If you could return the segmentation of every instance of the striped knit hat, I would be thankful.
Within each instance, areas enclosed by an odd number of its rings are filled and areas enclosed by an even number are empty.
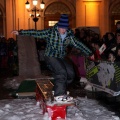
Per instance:
[[[62,14],[58,23],[58,28],[63,28],[68,29],[69,25],[68,16],[67,14]]]

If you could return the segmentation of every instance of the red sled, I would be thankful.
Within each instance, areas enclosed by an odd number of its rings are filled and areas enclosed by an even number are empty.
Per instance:
[[[51,120],[64,119],[66,119],[66,107],[68,106],[64,105],[59,106],[55,105],[53,106],[47,105],[47,109],[49,118]]]

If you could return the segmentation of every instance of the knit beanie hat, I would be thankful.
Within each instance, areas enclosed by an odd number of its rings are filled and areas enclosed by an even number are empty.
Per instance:
[[[68,15],[66,14],[62,14],[58,23],[58,28],[63,28],[68,29],[69,25]]]

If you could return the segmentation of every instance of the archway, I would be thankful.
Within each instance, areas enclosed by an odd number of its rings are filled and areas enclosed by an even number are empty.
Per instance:
[[[115,32],[116,30],[116,22],[119,21],[120,21],[120,0],[117,0],[115,1],[111,4],[109,8],[111,9],[109,9],[110,15],[110,28],[111,32]]]
[[[44,13],[45,17],[44,22],[44,28],[48,28],[52,26],[57,22],[58,22],[60,15],[61,14],[68,14],[69,16],[69,21],[70,27],[74,27],[74,25],[72,23],[72,13],[70,7],[69,9],[69,5],[68,7],[65,3],[59,2],[52,2],[54,3],[49,4],[46,9]]]

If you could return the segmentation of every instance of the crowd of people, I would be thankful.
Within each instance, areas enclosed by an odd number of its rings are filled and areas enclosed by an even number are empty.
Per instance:
[[[120,22],[118,21],[116,25],[116,29],[115,33],[111,32],[106,32],[106,34],[101,37],[100,38],[100,34],[97,33],[88,28],[82,28],[80,29],[76,28],[74,33],[76,37],[77,37],[79,41],[81,41],[93,51],[94,55],[94,59],[97,60],[101,60],[116,61],[120,61]],[[18,54],[17,41],[12,38],[9,38],[8,41],[5,37],[1,37],[0,40],[0,68],[6,68],[10,67],[16,69],[18,66]],[[37,48],[38,53],[39,61],[41,64],[41,69],[46,69],[46,67],[44,59],[44,55],[46,44],[45,40],[38,39],[36,42]],[[69,53],[80,54],[82,57],[82,53],[78,50],[71,46],[68,46],[67,48],[67,52]],[[100,47],[103,45],[104,43],[106,46],[106,47],[105,51],[101,54],[99,52]]]
[[[107,32],[101,37],[100,38],[100,34],[96,33],[96,32],[91,30],[88,28],[75,29],[75,36],[79,39],[77,40],[81,41],[90,48],[93,52],[94,56],[94,60],[104,60],[112,62],[116,61],[120,61],[120,22],[119,20],[116,24],[116,30],[113,34],[113,32]],[[82,55],[81,52],[73,48],[72,47],[71,52],[76,53]],[[105,46],[105,50],[104,50],[101,55],[100,50],[100,49],[102,46],[103,45]]]
[[[17,71],[18,67],[18,49],[16,40],[15,40],[12,38],[7,39],[4,37],[0,37],[0,70],[1,70],[9,68],[14,71]]]
[[[100,38],[100,34],[97,33],[88,28],[75,29],[75,35],[78,39],[78,40],[83,42],[86,45],[93,51],[95,58],[95,60],[101,60],[116,61],[120,61],[120,22],[118,21],[116,25],[116,29],[115,33],[111,32],[106,32],[106,34],[101,37]],[[17,41],[12,38],[9,38],[8,41],[5,37],[1,37],[0,40],[0,68],[6,68],[16,66],[18,65],[18,54]],[[36,42],[38,54],[39,60],[41,64],[41,68],[44,69],[45,65],[44,59],[44,55],[46,44],[45,40],[41,40],[39,38]],[[71,53],[78,54],[82,55],[82,53],[78,50],[71,46],[68,46],[68,53]],[[106,46],[106,47],[105,51],[101,54],[99,54],[99,50],[100,48],[104,43]]]
[[[41,39],[46,40],[47,45],[43,47],[45,48],[44,60],[49,67],[53,74],[54,80],[54,89],[53,87],[54,93],[54,97],[55,101],[62,102],[68,102],[73,100],[73,97],[72,97],[67,94],[67,90],[71,87],[68,86],[71,85],[75,78],[75,74],[74,67],[70,60],[66,56],[72,55],[70,54],[74,52],[74,53],[78,52],[79,54],[87,57],[94,60],[98,60],[102,59],[110,61],[114,61],[119,59],[119,57],[117,53],[119,52],[120,34],[120,28],[119,21],[116,26],[117,28],[114,35],[112,32],[107,32],[101,39],[100,34],[99,34],[89,29],[84,28],[80,29],[75,29],[75,33],[69,28],[69,24],[68,15],[63,13],[60,17],[59,21],[51,28],[46,29],[42,30],[22,30],[18,31],[16,30],[12,31],[13,34],[25,36],[26,35],[35,37],[37,39]],[[104,49],[102,48],[101,50],[101,48],[104,44]],[[116,53],[112,57],[113,54],[111,53]],[[39,49],[38,46],[37,49]]]

